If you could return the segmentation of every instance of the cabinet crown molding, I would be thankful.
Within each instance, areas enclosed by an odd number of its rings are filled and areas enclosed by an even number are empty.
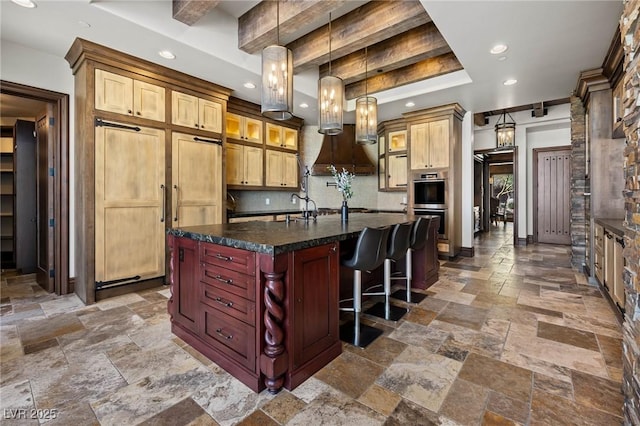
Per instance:
[[[453,115],[456,119],[462,120],[466,111],[460,104],[456,103],[449,104],[440,106],[417,111],[408,112],[402,114],[405,119],[409,122],[445,115]]]

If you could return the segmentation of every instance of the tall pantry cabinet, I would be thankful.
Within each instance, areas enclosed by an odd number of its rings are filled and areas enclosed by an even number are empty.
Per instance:
[[[82,39],[76,39],[66,56],[75,76],[75,222],[75,291],[85,303],[92,303],[104,297],[140,289],[164,282],[167,255],[166,244],[166,228],[223,222],[224,176],[222,157],[225,135],[223,123],[230,90],[206,81],[180,73]]]

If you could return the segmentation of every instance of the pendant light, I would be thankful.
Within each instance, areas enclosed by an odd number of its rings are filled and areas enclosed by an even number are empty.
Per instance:
[[[356,112],[355,141],[359,144],[375,144],[377,141],[377,98],[368,96],[367,79],[368,67],[367,60],[367,48],[365,48],[365,95],[356,99]]]
[[[327,135],[336,135],[342,133],[343,129],[343,115],[344,87],[343,80],[337,77],[331,75],[331,12],[329,15],[329,74],[318,81],[318,132]]]
[[[292,111],[293,107],[293,65],[292,52],[284,46],[280,46],[279,33],[279,1],[276,2],[277,16],[277,44],[269,46],[263,49],[262,54],[262,94],[261,111],[263,116],[276,120],[286,120],[293,117]]]
[[[495,126],[496,136],[496,144],[497,148],[511,147],[515,145],[515,127],[516,125],[511,115],[504,110],[502,116],[498,120]],[[508,114],[510,122],[505,121]],[[502,122],[499,121],[502,119]]]

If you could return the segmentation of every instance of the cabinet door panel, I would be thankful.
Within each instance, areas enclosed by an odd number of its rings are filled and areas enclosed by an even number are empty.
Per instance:
[[[297,150],[298,146],[298,134],[297,130],[284,127],[282,129],[283,148],[292,149]]]
[[[244,146],[244,167],[245,181],[247,185],[252,185],[259,186],[263,185],[263,148]]]
[[[169,243],[172,253],[172,295],[169,307],[169,311],[174,321],[190,331],[197,333],[198,329],[199,295],[198,289],[200,286],[198,272],[198,242],[187,238],[179,238],[170,236]]]
[[[165,222],[164,211],[165,190],[161,187],[165,182],[164,132],[159,130],[143,128],[139,133],[131,130],[99,126],[96,130],[95,167],[95,207],[96,281],[108,281],[132,277],[138,275],[143,279],[164,276],[164,232]]]
[[[263,138],[262,136],[263,122],[259,120],[246,117],[244,119],[244,136],[246,141],[251,142],[258,143],[262,144]]]
[[[422,124],[412,125],[410,130],[411,134],[411,141],[410,139],[411,147],[410,151],[411,159],[411,169],[423,169],[429,167],[428,150],[429,137],[428,130],[428,123],[424,123]]]
[[[243,146],[232,144],[227,144],[226,151],[226,176],[228,185],[239,185],[243,183],[244,179],[244,169]]]
[[[172,124],[193,128],[198,128],[198,119],[199,121],[198,112],[198,98],[194,96],[179,92],[172,91]]]
[[[227,138],[240,139],[242,138],[242,132],[241,128],[242,124],[242,117],[232,113],[226,113],[226,128]]]
[[[283,146],[282,137],[282,127],[280,126],[269,123],[266,123],[266,144],[270,146],[281,147]]]
[[[133,79],[98,69],[95,69],[95,108],[121,114],[131,115],[133,102]]]
[[[270,150],[266,150],[266,186],[281,187],[283,182],[283,157],[281,152]]]
[[[173,213],[172,222],[173,226],[188,226],[221,223],[222,219],[222,164],[221,155],[222,147],[216,144],[199,141],[195,141],[193,136],[180,133],[173,133],[172,166],[173,198]]]
[[[222,133],[222,105],[219,103],[203,99],[198,99],[199,107],[199,124],[201,129],[204,130],[213,132]]]
[[[396,156],[389,156],[389,188],[407,188],[407,155],[398,155]]]
[[[429,123],[429,143],[430,167],[436,168],[447,167],[449,166],[449,152],[450,148],[449,131],[449,120],[445,119],[446,120],[440,120]]]
[[[298,164],[296,155],[291,153],[284,153],[283,156],[284,159],[283,164],[283,185],[290,188],[298,186]]]
[[[165,121],[165,89],[159,86],[136,80],[133,80],[133,101],[134,115],[140,117],[158,121]]]

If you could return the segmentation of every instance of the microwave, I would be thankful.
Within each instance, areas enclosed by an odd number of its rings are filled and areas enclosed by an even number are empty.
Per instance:
[[[447,207],[447,179],[441,178],[427,178],[423,179],[417,179],[413,181],[413,208],[428,208],[443,209]]]

